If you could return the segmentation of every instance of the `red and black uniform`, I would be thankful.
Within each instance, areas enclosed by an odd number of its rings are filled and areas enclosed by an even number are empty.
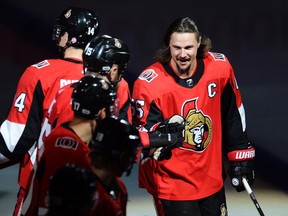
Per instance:
[[[31,182],[31,184],[24,200],[21,212],[21,214],[29,216],[40,215],[45,215],[47,211],[47,204],[45,200],[47,200],[47,194],[50,178],[57,171],[68,163],[78,166],[83,168],[90,169],[90,160],[88,155],[90,151],[87,143],[83,142],[73,130],[69,127],[68,123],[64,123],[50,132],[49,136],[45,140],[44,146],[44,150],[35,170]]]
[[[118,177],[116,177],[112,183],[108,186],[107,186],[99,179],[98,178],[97,185],[97,191],[96,202],[91,211],[88,215],[95,216],[93,215],[110,216],[114,215],[121,216],[126,216],[126,210],[127,206],[128,194],[127,189],[123,181]]]
[[[72,120],[74,113],[71,106],[71,98],[74,88],[75,83],[68,86],[63,87],[65,88],[60,89],[56,96],[50,112],[48,120],[49,124],[51,124],[52,128],[56,127],[56,126],[68,121]],[[118,115],[119,118],[124,119],[130,122],[131,123],[132,122],[131,101],[131,97],[128,83],[122,78],[119,84],[117,91],[117,98],[115,102],[117,107],[116,107]]]
[[[53,103],[48,117],[48,121],[52,128],[54,128],[60,125],[65,122],[70,121],[73,119],[74,113],[72,109],[71,97],[76,83],[72,83],[74,84],[68,85],[59,90],[55,97],[55,99],[54,103]]]
[[[222,144],[227,141],[229,150],[247,148],[249,142],[247,138],[244,108],[233,70],[228,60],[223,54],[217,53],[209,53],[205,59],[197,59],[197,67],[196,71],[192,77],[185,79],[180,79],[174,72],[171,65],[164,65],[159,62],[154,63],[143,71],[135,81],[132,95],[135,112],[133,118],[133,122],[139,126],[143,126],[148,130],[155,124],[176,114],[183,116],[185,123],[184,141],[182,147],[173,149],[171,159],[161,161],[157,161],[152,158],[146,158],[140,162],[139,169],[139,186],[146,189],[150,194],[159,199],[178,201],[198,200],[209,196],[216,193],[222,189],[224,184],[222,173],[224,172],[222,161]]]
[[[14,99],[9,113],[6,119],[1,125],[0,142],[0,166],[3,168],[16,163],[20,162],[19,178],[18,182],[21,188],[18,195],[18,205],[21,201],[21,198],[28,182],[30,173],[35,160],[35,144],[39,138],[41,127],[47,114],[48,109],[58,90],[65,85],[78,81],[83,75],[83,62],[77,59],[49,59],[30,66],[25,70],[19,81]]]
[[[118,110],[118,118],[127,120],[130,123],[132,123],[132,118],[131,101],[131,97],[129,87],[129,85],[126,80],[123,79],[125,78],[122,78],[117,89],[117,94],[116,105],[119,106],[115,108]]]

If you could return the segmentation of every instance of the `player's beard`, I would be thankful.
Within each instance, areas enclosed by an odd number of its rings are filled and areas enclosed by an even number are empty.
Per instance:
[[[190,68],[191,68],[191,64],[190,63],[187,67],[183,68],[181,68],[177,63],[177,68],[180,74],[189,74]]]
[[[178,70],[181,75],[187,75],[185,76],[189,75],[191,67],[191,58],[189,57],[182,58],[180,57],[176,57],[176,62],[175,60],[176,66]],[[186,67],[185,65],[181,65],[181,63],[186,63]]]

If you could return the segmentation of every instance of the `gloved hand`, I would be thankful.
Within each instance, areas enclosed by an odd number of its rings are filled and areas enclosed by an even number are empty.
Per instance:
[[[229,167],[228,172],[227,172],[230,177],[232,186],[236,189],[237,193],[245,190],[244,183],[243,185],[242,178],[244,177],[246,178],[249,185],[251,186],[254,182],[255,178],[254,169],[254,162],[253,160],[255,155],[255,151],[254,148],[251,148],[247,149],[235,151],[228,153],[229,161]]]
[[[150,140],[150,146],[152,147],[156,147],[155,151],[153,153],[153,158],[156,160],[160,161],[165,159],[167,160],[171,158],[172,154],[172,149],[178,147],[182,146],[182,142],[184,141],[183,131],[185,127],[185,122],[183,117],[179,115],[175,115],[170,118],[165,120],[159,124],[155,131],[151,132],[149,136]],[[155,140],[155,135],[159,136]]]
[[[245,190],[245,188],[243,184],[242,179],[244,177],[246,178],[248,183],[250,186],[254,183],[255,177],[253,165],[254,161],[252,160],[246,160],[248,161],[234,162],[230,161],[230,165],[229,167],[228,174],[230,177],[232,186],[236,189],[237,192],[240,192]]]
[[[153,153],[153,158],[158,161],[167,160],[169,160],[172,156],[172,149],[169,147],[160,147],[156,149]]]
[[[164,133],[169,133],[176,134],[181,137],[183,137],[183,131],[185,127],[185,121],[183,117],[179,115],[173,115],[172,117],[164,120],[160,123],[156,129],[156,130],[161,132]]]

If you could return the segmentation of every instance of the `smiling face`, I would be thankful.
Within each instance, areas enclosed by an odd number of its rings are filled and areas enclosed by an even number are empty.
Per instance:
[[[170,38],[170,44],[169,44],[171,55],[171,63],[173,68],[179,77],[186,78],[185,76],[191,76],[196,66],[196,57],[198,48],[200,45],[200,41],[197,41],[196,34],[197,33],[193,33],[187,32],[188,33],[183,33],[173,32]]]

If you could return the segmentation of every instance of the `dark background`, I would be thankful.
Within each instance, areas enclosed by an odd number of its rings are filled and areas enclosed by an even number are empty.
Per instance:
[[[0,60],[1,75],[0,84],[0,118],[3,119],[10,108],[19,78],[27,66],[47,58],[60,57],[57,48],[51,39],[52,29],[57,17],[66,7],[75,6],[93,9],[99,16],[101,28],[100,34],[108,34],[120,38],[128,44],[131,52],[131,58],[125,78],[130,84],[131,89],[136,77],[144,68],[153,62],[154,53],[162,44],[162,36],[168,25],[175,19],[181,16],[189,16],[195,20],[201,33],[210,37],[212,41],[213,51],[224,53],[229,59],[234,68],[243,99],[247,118],[248,133],[256,148],[256,174],[279,187],[288,190],[287,181],[288,162],[287,131],[288,116],[286,106],[288,97],[287,78],[288,20],[288,0],[260,1],[230,1],[226,0],[218,1],[195,1],[189,0],[175,1],[171,0],[137,1],[103,1],[73,0],[69,1],[59,0],[40,1],[36,0],[0,0],[0,41],[1,45]]]

